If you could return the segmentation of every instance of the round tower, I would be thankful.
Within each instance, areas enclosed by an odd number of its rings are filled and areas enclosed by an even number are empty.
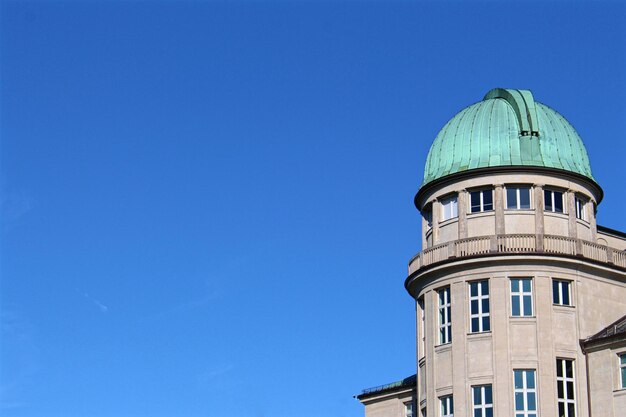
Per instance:
[[[588,155],[579,134],[563,116],[544,104],[535,101],[531,91],[496,88],[488,92],[483,100],[462,110],[443,127],[430,148],[424,172],[424,180],[413,201],[422,215],[422,250],[410,261],[405,287],[417,303],[418,411],[439,416],[573,417],[590,415],[590,374],[582,340],[626,314],[626,235],[596,225],[596,208],[604,194],[592,175]]]

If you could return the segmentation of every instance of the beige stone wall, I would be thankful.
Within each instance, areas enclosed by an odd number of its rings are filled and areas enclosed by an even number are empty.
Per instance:
[[[597,350],[591,350],[588,354],[589,384],[589,388],[592,400],[591,405],[592,416],[623,417],[626,413],[626,389],[621,388],[621,384],[619,372],[619,354],[626,353],[626,342],[623,342]]]
[[[525,256],[505,257],[451,262],[427,272],[414,284],[413,293],[424,299],[425,325],[418,333],[425,332],[425,356],[423,370],[419,372],[420,401],[425,400],[429,410],[438,410],[438,398],[446,393],[454,393],[455,416],[469,416],[471,411],[471,386],[489,383],[493,385],[495,416],[513,416],[513,369],[535,369],[538,386],[539,414],[544,417],[556,417],[556,358],[574,359],[577,385],[577,416],[588,416],[585,357],[579,345],[579,340],[597,332],[626,313],[626,274],[604,267],[590,264],[580,260]],[[469,296],[468,281],[489,279],[491,331],[482,333],[470,333],[469,320]],[[511,317],[510,278],[527,277],[533,281],[533,317]],[[452,343],[439,346],[437,288],[451,287],[452,309]],[[552,282],[554,278],[571,281],[572,306],[553,305]]]
[[[405,417],[405,404],[412,402],[415,404],[415,392],[411,390],[403,390],[402,392],[396,393],[389,393],[372,397],[362,401],[365,406],[365,417]],[[419,414],[414,410],[414,416],[417,417]]]

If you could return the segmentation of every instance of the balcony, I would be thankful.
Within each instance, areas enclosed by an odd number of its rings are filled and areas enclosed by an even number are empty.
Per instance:
[[[507,234],[467,238],[448,242],[431,247],[417,254],[409,263],[409,275],[419,270],[442,262],[480,256],[511,254],[558,255],[580,258],[611,265],[626,269],[626,251],[621,251],[617,249],[580,239],[561,236],[525,234]]]

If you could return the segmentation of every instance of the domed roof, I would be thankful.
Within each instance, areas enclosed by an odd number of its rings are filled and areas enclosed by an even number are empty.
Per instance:
[[[452,118],[438,134],[431,147],[427,158],[422,186],[442,177],[452,174],[479,168],[510,166],[532,166],[553,168],[581,174],[595,182],[592,175],[587,153],[580,137],[567,120],[554,110],[543,104],[535,102],[530,91],[502,89],[497,88],[488,92],[482,101],[467,107]]]

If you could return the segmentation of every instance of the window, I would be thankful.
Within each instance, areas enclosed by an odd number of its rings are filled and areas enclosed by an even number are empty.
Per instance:
[[[574,371],[573,367],[574,361],[566,359],[556,359],[557,375],[557,390],[558,412],[558,417],[576,417],[575,388]]]
[[[439,340],[440,344],[450,343],[452,341],[451,330],[451,308],[450,291],[450,287],[446,287],[438,291],[439,305],[439,330],[440,336]]]
[[[450,396],[445,396],[440,398],[440,406],[441,412],[440,417],[453,417],[453,398],[450,394]]]
[[[626,388],[626,353],[619,355],[620,361],[620,385],[622,389]]]
[[[535,380],[535,370],[514,370],[514,389],[515,417],[537,417],[536,387]]]
[[[405,404],[405,417],[415,417],[414,414],[414,406],[413,402],[408,402],[406,403]]]
[[[530,187],[525,186],[515,187],[507,187],[506,192],[506,197],[507,209],[530,209]]]
[[[424,300],[422,296],[418,300],[418,306],[420,310],[420,322],[421,320],[420,327],[421,337],[420,341],[419,352],[420,357],[425,357],[425,319]]]
[[[553,304],[557,305],[572,306],[571,298],[570,281],[553,279],[552,283],[553,291]]]
[[[482,281],[472,282],[469,284],[470,294],[470,332],[482,332],[490,330],[489,301],[489,286],[488,281]]]
[[[544,190],[544,194],[545,210],[547,211],[554,212],[563,213],[563,196],[562,192],[551,190]]]
[[[493,210],[493,191],[490,189],[484,190],[474,191],[470,192],[470,209],[471,213],[489,211]]]
[[[452,218],[458,217],[458,209],[457,196],[453,196],[441,200],[442,213],[441,222]]]
[[[532,295],[532,279],[528,278],[520,279],[521,278],[511,279],[511,294],[512,316],[533,316]]]
[[[428,227],[432,227],[432,212],[430,206],[429,208],[424,210],[423,212],[423,216],[428,226]]]
[[[476,386],[472,387],[472,391],[473,417],[493,417],[493,410],[492,389],[492,385],[484,385],[482,386]]]
[[[575,197],[575,205],[576,217],[577,219],[586,220],[585,209],[586,202],[582,199],[579,197]]]

